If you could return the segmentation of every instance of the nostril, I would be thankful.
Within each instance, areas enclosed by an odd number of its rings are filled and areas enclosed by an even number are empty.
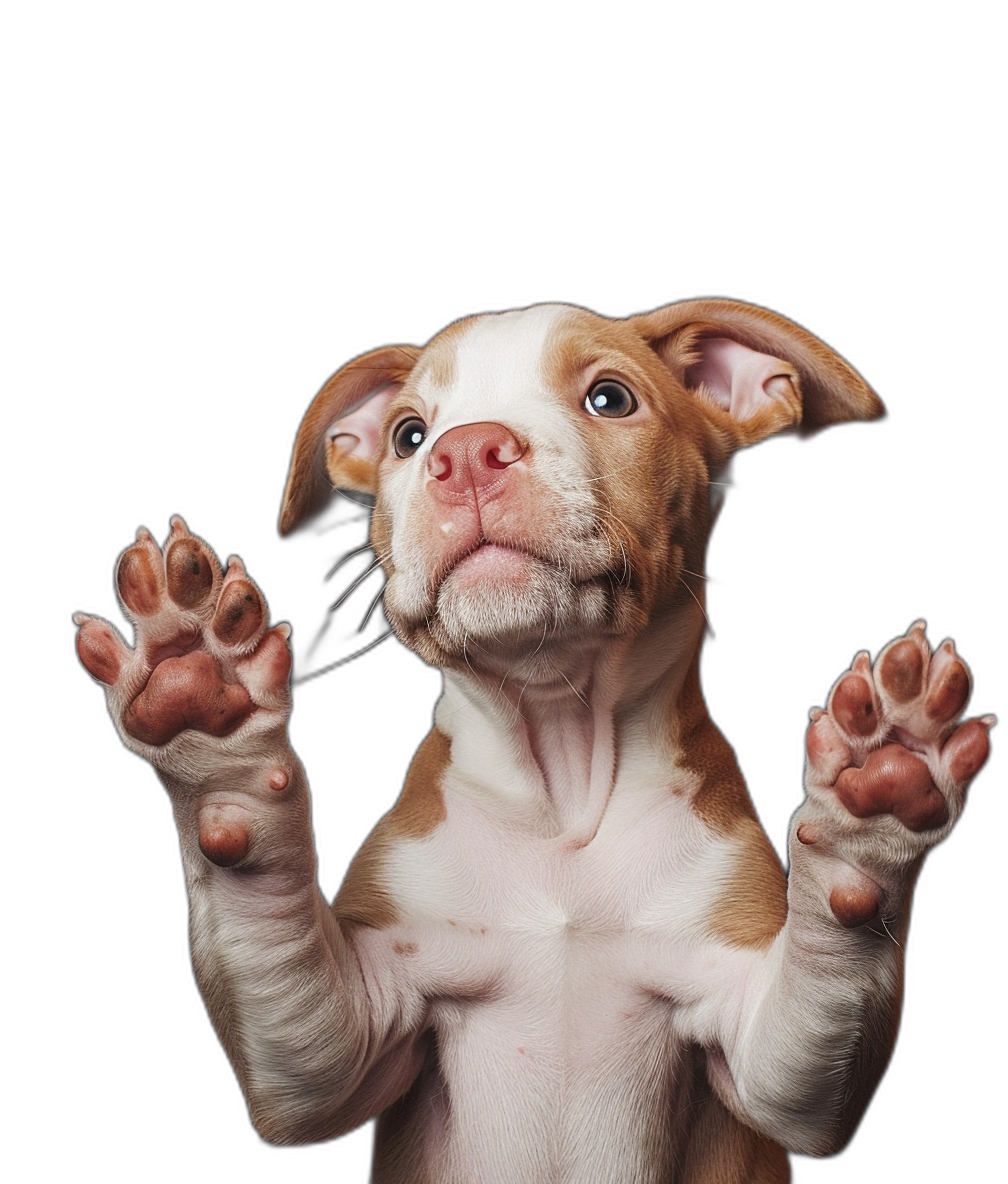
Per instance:
[[[433,477],[441,481],[447,481],[451,477],[453,469],[450,458],[446,453],[432,453],[428,456],[428,470]]]
[[[515,439],[506,434],[504,439],[489,445],[483,455],[484,462],[487,467],[500,470],[508,467],[523,457],[523,451]]]

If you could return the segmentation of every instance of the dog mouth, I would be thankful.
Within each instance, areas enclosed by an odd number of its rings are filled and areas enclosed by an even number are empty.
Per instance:
[[[531,565],[547,564],[556,568],[555,563],[522,547],[483,538],[474,546],[452,561],[436,582],[439,588],[450,578],[473,587],[488,581],[496,583],[500,581],[518,580],[527,577]]]
[[[622,549],[597,531],[549,532],[549,537],[533,538],[486,531],[478,526],[471,536],[442,549],[435,563],[423,574],[415,565],[411,574],[398,570],[391,575],[385,601],[386,615],[398,635],[426,658],[444,666],[460,658],[471,670],[494,655],[516,661],[531,648],[542,656],[553,644],[609,633],[620,617],[619,605],[629,592]]]
[[[452,559],[434,586],[431,615],[426,619],[433,638],[449,653],[464,647],[480,646],[520,654],[528,643],[540,644],[557,629],[580,633],[582,627],[603,627],[609,611],[608,598],[601,586],[597,560],[589,562],[589,548],[582,548],[580,554],[565,546],[565,554],[550,554],[521,542],[485,538]]]

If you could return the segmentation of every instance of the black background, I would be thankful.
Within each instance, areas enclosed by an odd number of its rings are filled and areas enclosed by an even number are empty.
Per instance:
[[[735,748],[760,816],[779,850],[802,794],[803,738],[809,712],[861,648],[874,652],[922,617],[933,644],[950,635],[975,674],[975,713],[999,710],[994,648],[1001,640],[993,555],[1003,524],[994,507],[998,454],[981,329],[964,327],[956,291],[957,246],[932,244],[923,256],[883,218],[868,236],[841,237],[828,227],[695,236],[674,209],[634,220],[629,229],[565,226],[565,206],[524,206],[524,228],[440,231],[342,216],[335,193],[331,227],[317,237],[297,233],[296,213],[264,228],[235,202],[220,202],[180,227],[169,214],[122,229],[106,214],[94,239],[65,266],[59,316],[73,327],[51,368],[74,413],[49,425],[51,478],[66,492],[66,518],[59,534],[60,687],[70,731],[54,737],[50,760],[76,769],[72,792],[40,820],[59,835],[58,878],[67,891],[59,919],[61,1001],[53,1020],[77,1138],[112,1163],[140,1143],[155,1160],[198,1152],[207,1170],[266,1165],[292,1176],[336,1169],[342,1181],[366,1180],[367,1130],[325,1146],[284,1150],[261,1144],[204,1010],[188,961],[186,896],[171,810],[154,774],[120,746],[96,688],[73,657],[73,610],[118,619],[111,579],[116,557],[143,524],[160,540],[177,513],[223,557],[238,553],[267,596],[272,618],[292,624],[295,661],[293,744],[308,768],[322,891],[332,897],[354,851],[396,796],[412,753],[430,726],[439,679],[390,638],[354,657],[384,633],[378,574],[368,575],[335,615],[328,610],[367,568],[367,554],[337,564],[366,540],[366,510],[348,502],[302,540],[278,541],[276,523],[291,449],[303,412],[328,376],[354,355],[391,343],[423,343],[456,317],[556,300],[621,317],[694,296],[723,296],[765,305],[820,336],[865,376],[891,413],[885,424],[841,426],[807,443],[776,439],[742,455],[710,552],[704,684],[713,716]],[[795,1184],[947,1172],[972,1179],[998,1137],[989,1062],[1001,1028],[1001,816],[996,753],[950,842],[930,856],[919,880],[907,949],[904,1019],[891,1065],[850,1148],[830,1162],[795,1161]]]

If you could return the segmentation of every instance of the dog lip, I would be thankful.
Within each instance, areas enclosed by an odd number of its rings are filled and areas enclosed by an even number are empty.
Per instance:
[[[438,591],[449,577],[473,557],[491,551],[500,552],[502,560],[506,559],[514,562],[517,558],[528,562],[545,564],[553,568],[559,567],[556,560],[526,545],[508,541],[493,539],[481,534],[473,544],[459,549],[455,552],[445,556],[436,571],[431,574],[428,584],[428,594],[436,598]]]
[[[476,544],[460,552],[449,559],[446,565],[439,575],[436,582],[439,584],[461,565],[478,553],[491,549],[495,551],[506,552],[528,559],[544,562],[551,562],[540,555],[525,547],[489,539],[482,535]]]

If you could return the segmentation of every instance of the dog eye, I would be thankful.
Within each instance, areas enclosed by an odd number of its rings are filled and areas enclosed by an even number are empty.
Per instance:
[[[591,415],[610,418],[626,417],[634,412],[639,404],[630,390],[620,383],[610,380],[600,380],[590,389],[585,399],[584,406]]]
[[[394,429],[392,439],[394,450],[397,456],[404,459],[413,455],[422,443],[427,433],[427,425],[419,418],[414,416],[403,420]]]

